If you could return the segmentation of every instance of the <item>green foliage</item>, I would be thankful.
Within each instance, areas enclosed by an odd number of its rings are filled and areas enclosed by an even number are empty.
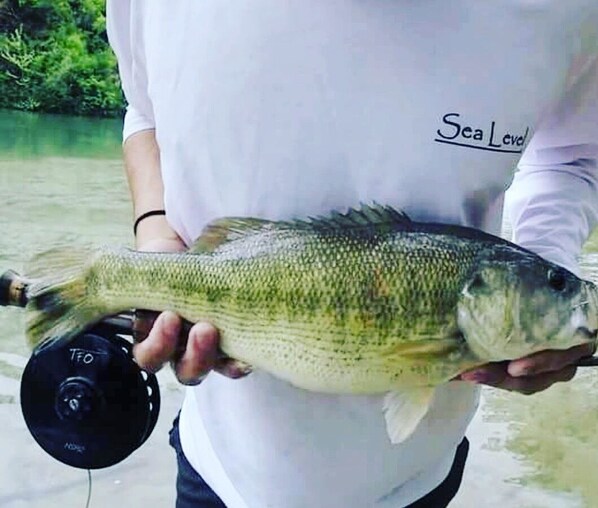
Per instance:
[[[0,0],[0,108],[100,116],[114,116],[122,113],[123,105],[115,58],[107,43],[105,28],[104,0]]]

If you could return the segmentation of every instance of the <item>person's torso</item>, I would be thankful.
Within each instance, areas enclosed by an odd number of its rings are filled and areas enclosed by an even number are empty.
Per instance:
[[[320,214],[373,201],[402,208],[414,218],[472,225],[497,233],[500,225],[502,195],[542,113],[564,93],[569,70],[585,52],[597,52],[598,4],[593,0],[421,0],[290,0],[186,1],[173,2],[135,2],[134,37],[141,37],[151,100],[154,110],[169,220],[188,243],[198,236],[205,223],[220,215],[251,215],[274,219]],[[213,376],[194,393],[194,407],[182,413],[202,411],[201,419],[218,460],[239,493],[251,507],[338,506],[399,506],[433,486],[434,477],[422,482],[417,475],[433,469],[455,449],[470,418],[477,397],[470,387],[450,387],[410,442],[393,448],[386,439],[379,397],[333,397],[301,392],[260,372],[236,383]],[[194,467],[203,470],[206,462],[199,449],[183,431],[183,444]]]
[[[545,109],[564,92],[569,68],[582,53],[596,50],[598,5],[591,0],[563,0],[423,1],[389,0],[381,2],[349,0],[239,1],[233,5],[213,0],[162,5],[157,2],[143,2],[138,29],[143,37],[150,96],[153,106],[166,183],[168,216],[190,241],[213,216],[233,213],[277,217],[303,215],[372,200],[390,202],[418,216],[485,227],[482,210],[506,188],[519,157]]]

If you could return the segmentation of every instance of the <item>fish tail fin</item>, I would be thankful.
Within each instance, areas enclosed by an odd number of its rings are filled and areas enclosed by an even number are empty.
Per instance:
[[[49,338],[69,339],[106,315],[98,305],[98,299],[94,297],[88,283],[93,265],[93,252],[89,250],[76,250],[70,249],[54,249],[43,253],[35,257],[27,271],[27,277],[33,281],[27,291],[27,340],[32,347]]]

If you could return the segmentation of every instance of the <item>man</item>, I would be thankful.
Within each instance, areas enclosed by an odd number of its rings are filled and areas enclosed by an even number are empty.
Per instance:
[[[413,219],[470,225],[494,233],[499,233],[503,193],[520,161],[509,202],[516,242],[576,272],[575,258],[598,218],[598,4],[590,0],[513,0],[497,2],[426,0],[261,0],[161,2],[113,0],[108,2],[108,26],[129,105],[124,128],[126,166],[135,209],[138,249],[178,250],[190,245],[211,218],[234,215],[277,219],[320,214],[374,201],[404,209]],[[259,371],[235,381],[213,373],[187,392],[180,419],[178,507],[223,506],[243,508],[447,506],[459,483],[466,449],[464,434],[478,402],[477,382],[532,394],[575,375],[574,362],[592,351],[582,346],[565,352],[545,352],[504,365],[490,365],[462,376],[467,382],[447,383],[413,436],[399,446],[389,444],[381,416],[382,398],[326,395],[302,391]],[[135,348],[139,365],[154,370],[172,359],[180,382],[195,385],[212,367],[236,378],[236,364],[217,360],[218,331],[206,323],[195,324],[187,336],[175,314],[162,313],[146,340]],[[166,216],[145,214],[165,208]],[[187,348],[177,357],[179,343]],[[179,428],[172,435],[176,447]]]

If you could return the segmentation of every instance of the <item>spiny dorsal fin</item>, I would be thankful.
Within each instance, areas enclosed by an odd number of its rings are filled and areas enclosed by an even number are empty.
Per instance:
[[[217,219],[207,225],[191,248],[190,252],[203,253],[212,252],[219,247],[228,242],[272,228],[283,228],[312,231],[320,233],[358,232],[359,233],[388,230],[409,230],[413,229],[412,222],[406,214],[389,206],[384,206],[375,202],[370,205],[362,204],[360,208],[351,208],[345,213],[332,211],[329,216],[321,216],[277,222],[256,218],[233,217]]]
[[[201,253],[212,252],[220,246],[235,239],[262,231],[274,223],[271,221],[255,218],[229,217],[231,218],[225,218],[217,219],[209,223],[203,230],[200,236],[190,248],[190,252]]]
[[[296,220],[285,223],[290,227],[305,229],[321,232],[333,232],[357,230],[362,231],[374,229],[405,230],[410,230],[414,227],[411,220],[405,213],[390,206],[386,206],[373,202],[371,205],[367,204],[361,204],[360,208],[349,208],[347,212],[343,213],[336,211],[332,211],[329,216],[323,216],[311,217],[306,220]]]

